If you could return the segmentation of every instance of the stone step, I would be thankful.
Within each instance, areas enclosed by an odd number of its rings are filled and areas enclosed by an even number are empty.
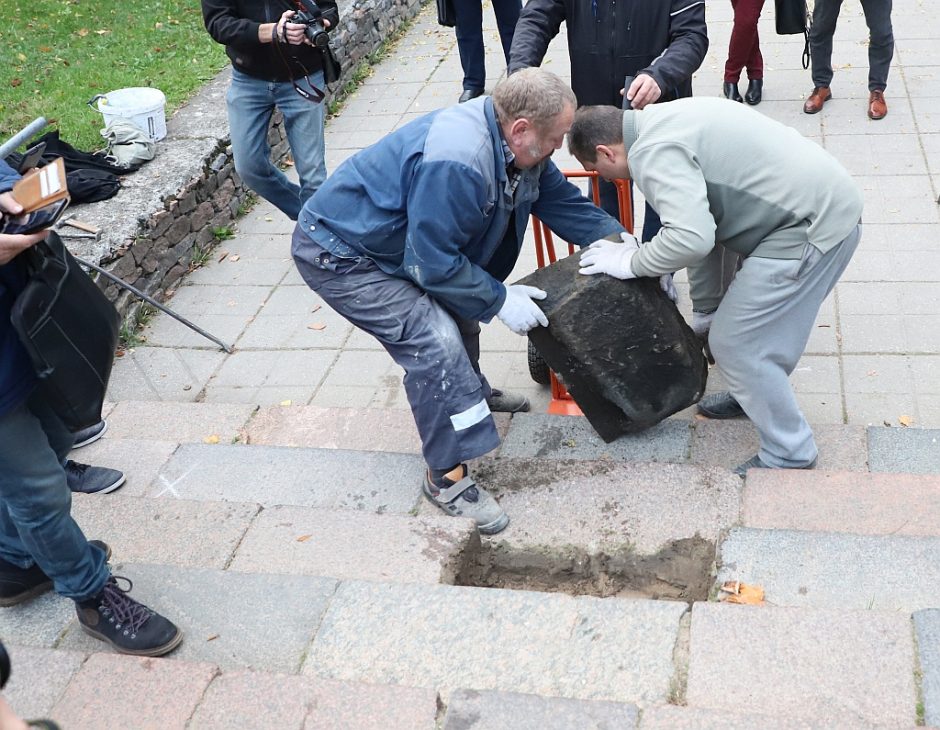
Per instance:
[[[773,605],[854,610],[876,609],[909,613],[920,609],[940,607],[940,537],[923,537],[862,535],[739,527],[731,530],[719,547],[717,587],[729,580],[763,586],[767,601]]]
[[[743,504],[743,525],[756,528],[785,529],[825,532],[842,532],[869,535],[940,536],[940,475],[805,471],[799,470],[759,470],[751,471],[746,481]]]
[[[508,692],[467,690],[463,689],[452,692],[444,720],[443,730],[504,730],[509,727],[518,730],[602,730],[608,729],[627,730],[637,727],[638,709],[636,705],[626,703],[577,700]]]
[[[922,677],[922,693],[924,705],[924,717],[926,725],[940,727],[940,607],[916,612],[913,617]]]
[[[143,498],[116,493],[108,495],[74,495],[73,514],[87,536],[104,539],[112,549],[114,563],[157,563],[176,566],[256,573],[325,576],[342,579],[385,580],[452,583],[464,572],[468,556],[477,552],[480,538],[473,521],[432,512],[423,517],[291,506],[264,507],[251,503]]]
[[[163,730],[212,729],[267,730],[271,728],[360,728],[364,730],[435,730],[438,711],[435,691],[408,687],[358,684],[307,676],[289,675],[248,670],[225,671],[209,662],[190,662],[176,658],[150,659],[113,654],[31,648],[8,644],[14,670],[3,695],[22,718],[52,718],[69,730],[99,730],[103,728],[159,728]]]
[[[743,712],[728,710],[715,710],[673,705],[660,705],[643,709],[638,727],[641,730],[845,730],[848,726],[855,730],[881,730],[891,726],[871,724],[853,718],[850,724],[839,718],[824,720],[805,716],[801,717],[762,714],[757,712]]]
[[[917,722],[916,658],[910,616],[901,612],[837,610],[699,603],[692,609],[688,680],[685,698],[688,706],[737,713],[754,713],[805,721],[810,727],[913,727]]]

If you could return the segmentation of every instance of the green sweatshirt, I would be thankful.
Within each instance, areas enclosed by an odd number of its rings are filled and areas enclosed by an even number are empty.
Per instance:
[[[840,243],[860,221],[863,203],[861,191],[838,161],[814,142],[756,111],[722,98],[687,98],[623,113],[623,134],[630,172],[636,185],[660,216],[663,229],[634,256],[632,264],[636,276],[657,276],[688,267],[694,309],[712,312],[721,301],[720,267],[703,262],[717,243],[744,256],[783,259],[800,259],[808,242],[824,253]]]

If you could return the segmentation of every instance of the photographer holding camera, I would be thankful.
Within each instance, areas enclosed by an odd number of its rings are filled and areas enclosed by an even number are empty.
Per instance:
[[[303,203],[312,196],[326,178],[324,139],[324,86],[338,75],[337,65],[329,48],[327,32],[338,24],[338,12],[335,0],[296,0],[296,4],[285,0],[202,0],[204,23],[211,37],[224,46],[233,66],[231,84],[226,97],[236,171],[251,189],[276,206],[290,218],[296,220]],[[271,162],[271,151],[267,140],[269,123],[275,107],[281,111],[290,148],[300,180],[300,186],[293,183]]]

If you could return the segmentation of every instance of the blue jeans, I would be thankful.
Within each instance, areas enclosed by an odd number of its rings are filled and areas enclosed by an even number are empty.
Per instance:
[[[295,221],[302,206],[316,191],[326,178],[324,135],[324,104],[307,101],[295,91],[291,82],[270,82],[252,77],[233,68],[231,84],[226,96],[231,137],[236,170],[247,186],[277,207]],[[299,187],[288,179],[285,174],[272,163],[268,135],[269,124],[276,106],[282,112],[288,141],[300,181]],[[309,90],[307,83],[324,90],[323,73],[319,71],[307,77],[296,79],[297,85]]]
[[[453,0],[456,19],[456,35],[461,63],[464,74],[463,86],[464,90],[484,90],[486,80],[484,42],[482,28],[482,0]],[[508,65],[514,31],[521,11],[521,0],[493,0],[493,6],[505,59]]]
[[[62,464],[73,443],[73,436],[36,390],[26,402],[0,417],[0,558],[22,568],[29,568],[35,563],[51,578],[58,594],[76,600],[85,600],[99,595],[110,574],[103,551],[89,544],[84,534],[70,514],[71,496]]]

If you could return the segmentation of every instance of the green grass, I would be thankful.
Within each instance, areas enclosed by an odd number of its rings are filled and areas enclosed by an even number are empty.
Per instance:
[[[3,50],[3,63],[0,67],[0,141],[4,141],[39,115],[58,126],[63,139],[80,149],[92,151],[105,145],[99,131],[104,126],[101,114],[85,105],[94,95],[132,86],[155,86],[167,96],[167,116],[228,63],[223,47],[211,40],[203,26],[200,5],[193,0],[144,0],[135,3],[99,0],[0,0],[0,17],[7,19],[0,27],[0,46]]]

